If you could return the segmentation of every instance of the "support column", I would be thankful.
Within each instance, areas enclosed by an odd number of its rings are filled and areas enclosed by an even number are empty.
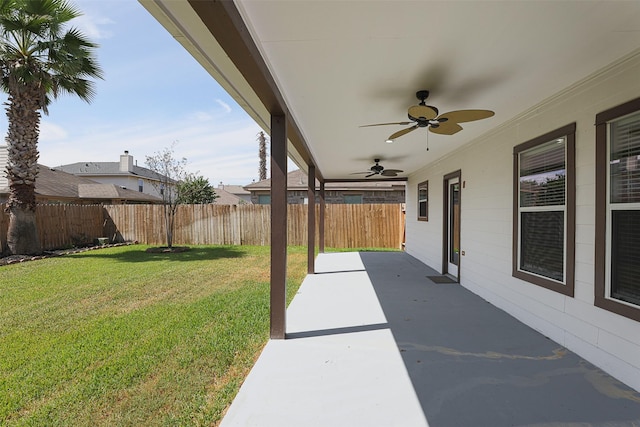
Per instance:
[[[286,115],[271,115],[271,265],[270,288],[270,338],[275,339],[284,339],[286,331],[286,298],[287,254],[287,154]]]
[[[308,202],[308,274],[315,274],[315,240],[316,222],[315,186],[315,165],[311,164],[308,167],[308,186],[307,190]]]
[[[320,197],[319,216],[319,253],[325,253],[325,185],[324,181],[321,181],[320,184],[319,199]]]

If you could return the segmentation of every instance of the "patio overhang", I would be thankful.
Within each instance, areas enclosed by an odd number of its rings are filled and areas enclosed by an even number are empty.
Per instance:
[[[621,1],[481,1],[467,2],[431,1],[381,1],[375,2],[327,1],[171,0],[138,0],[171,33],[265,131],[269,130],[271,113],[287,115],[288,155],[302,170],[312,163],[320,180],[354,179],[353,173],[370,168],[374,158],[381,158],[383,166],[405,171],[398,176],[406,178],[521,116],[539,114],[535,106],[640,48],[640,3]],[[430,90],[427,102],[443,112],[464,109],[488,109],[497,113],[492,118],[461,124],[463,130],[453,135],[439,135],[420,128],[386,145],[385,140],[403,125],[362,127],[369,124],[407,121],[407,108],[418,103],[416,90]]]
[[[313,171],[323,190],[325,182],[348,182],[354,180],[354,173],[368,169],[376,158],[387,168],[400,169],[397,180],[407,180],[467,147],[508,127],[524,117],[537,117],[541,104],[640,49],[640,2],[614,1],[481,1],[467,2],[439,1],[400,1],[356,2],[350,1],[152,0],[138,0],[164,26],[272,138],[272,146],[278,154],[276,172],[280,177],[271,189],[277,200],[286,200],[286,163],[281,156],[288,156],[303,170]],[[407,108],[418,103],[415,95],[418,90],[430,90],[428,102],[443,112],[466,109],[486,109],[496,112],[494,117],[462,124],[463,130],[452,135],[437,135],[421,127],[386,145],[390,133],[406,127]],[[274,286],[282,293],[286,268],[286,239],[272,247],[272,268],[280,269]],[[286,206],[273,206],[272,218],[285,216]],[[272,328],[272,337],[284,337],[284,323]],[[272,232],[281,235],[286,232],[281,222],[272,222]],[[559,126],[567,119],[560,110],[553,118]],[[362,126],[390,122],[396,126]],[[280,123],[274,139],[273,122]],[[318,244],[323,249],[322,235]]]

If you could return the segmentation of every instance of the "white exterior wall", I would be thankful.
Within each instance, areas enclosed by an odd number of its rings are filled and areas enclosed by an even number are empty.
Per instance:
[[[460,280],[462,285],[562,345],[575,352],[640,392],[640,322],[594,307],[595,173],[595,117],[597,113],[636,98],[640,97],[640,51],[555,96],[506,124],[439,161],[426,166],[409,178],[407,190],[407,252],[440,272],[442,267],[443,207],[443,175],[461,169],[461,179],[465,186],[461,190],[461,251],[466,251],[460,262]],[[513,147],[529,140],[576,121],[576,226],[575,297],[568,297],[512,277],[512,271]],[[429,180],[429,222],[417,221],[417,184]]]

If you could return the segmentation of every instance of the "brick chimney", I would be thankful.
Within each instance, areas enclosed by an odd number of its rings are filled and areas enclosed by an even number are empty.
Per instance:
[[[129,155],[129,151],[125,150],[123,155],[120,156],[120,172],[132,172],[133,170],[133,156]]]

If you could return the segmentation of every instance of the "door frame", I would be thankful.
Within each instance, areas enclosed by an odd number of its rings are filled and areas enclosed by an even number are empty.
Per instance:
[[[449,242],[449,188],[448,181],[457,177],[460,186],[459,197],[460,213],[457,218],[459,230],[460,230],[461,212],[461,198],[463,186],[463,182],[461,178],[461,168],[455,171],[444,175],[443,180],[443,227],[442,250],[442,274],[448,274]],[[453,276],[459,284],[460,280],[461,266],[462,250],[458,257],[458,271],[457,276]],[[461,232],[459,235],[461,240]]]

